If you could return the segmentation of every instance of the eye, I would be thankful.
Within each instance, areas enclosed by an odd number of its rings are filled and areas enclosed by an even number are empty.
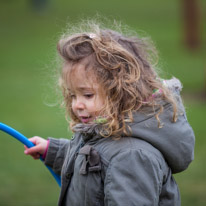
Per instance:
[[[70,94],[70,98],[72,99],[76,98],[76,95],[74,94]]]
[[[85,97],[89,99],[93,97],[95,95],[92,93],[88,93],[83,95],[85,96]]]

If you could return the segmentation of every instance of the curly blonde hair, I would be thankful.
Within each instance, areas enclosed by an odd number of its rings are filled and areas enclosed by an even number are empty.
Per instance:
[[[84,61],[85,66],[87,72],[92,72],[101,88],[104,88],[105,98],[105,102],[103,114],[106,114],[107,118],[104,128],[104,136],[118,135],[123,133],[127,134],[128,129],[126,122],[133,122],[133,111],[140,111],[144,108],[153,108],[153,111],[158,111],[155,114],[159,127],[161,127],[159,116],[163,111],[163,107],[159,100],[163,100],[172,104],[174,112],[173,117],[173,121],[176,121],[177,113],[177,106],[174,98],[170,91],[163,85],[159,78],[154,66],[153,61],[156,56],[156,51],[153,45],[147,42],[144,38],[140,38],[136,36],[127,36],[113,30],[105,29],[106,28],[101,29],[99,25],[89,23],[89,29],[85,32],[75,33],[71,35],[64,35],[60,40],[57,47],[58,52],[63,59],[63,64],[68,66],[66,68],[73,68]],[[72,111],[70,94],[67,88],[67,79],[64,66],[60,82],[62,88],[66,109],[71,121],[71,127],[80,122]],[[160,98],[151,98],[153,93],[154,89],[160,89],[162,94]]]

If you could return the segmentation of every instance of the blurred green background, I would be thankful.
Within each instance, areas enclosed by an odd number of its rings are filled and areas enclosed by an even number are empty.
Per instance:
[[[188,119],[194,130],[196,135],[195,160],[185,172],[174,176],[180,188],[182,201],[182,205],[206,205],[206,166],[205,162],[206,152],[205,146],[206,142],[205,136],[206,130],[205,118],[206,112],[206,82],[205,78],[206,72],[205,56],[206,48],[206,2],[202,0],[198,1],[200,9],[200,46],[193,50],[187,48],[184,43],[184,26],[182,8],[183,0],[166,1],[162,0],[149,1],[131,0],[124,1],[120,0],[106,0],[102,1],[94,0],[87,1],[81,0],[21,0],[17,1],[11,0],[1,0],[0,6],[0,122],[6,123],[29,137],[36,135],[46,138],[49,136],[69,138],[71,133],[68,131],[63,109],[59,106],[59,97],[55,89],[56,53],[56,43],[58,38],[67,24],[83,18],[94,17],[97,13],[110,19],[116,19],[134,29],[152,38],[159,52],[160,59],[159,66],[164,72],[165,77],[175,76],[181,80],[184,87],[182,93],[187,112]],[[53,178],[40,161],[34,161],[23,153],[23,145],[5,133],[0,132],[0,206],[39,206],[56,205],[60,189]]]

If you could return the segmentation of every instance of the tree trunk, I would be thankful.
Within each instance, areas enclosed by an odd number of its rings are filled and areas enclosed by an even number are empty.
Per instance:
[[[200,46],[200,9],[199,0],[182,0],[183,6],[183,11],[184,29],[184,42],[187,48],[188,48],[191,50],[195,50],[199,48]]]

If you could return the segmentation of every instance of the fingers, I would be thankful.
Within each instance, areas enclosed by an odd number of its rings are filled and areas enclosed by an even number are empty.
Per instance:
[[[37,142],[40,142],[42,138],[38,136],[33,136],[35,137],[29,138],[30,141],[36,145],[37,144],[39,143]]]
[[[30,155],[35,159],[39,159],[41,155],[43,155],[47,145],[47,140],[44,139],[40,137],[36,136],[29,139],[29,140],[35,144],[35,146],[34,146],[30,148],[29,148],[26,146],[24,146],[25,150],[24,152],[26,155]]]
[[[34,159],[39,159],[40,157],[40,155],[38,151],[39,151],[39,150],[38,146],[33,146],[35,147],[29,148],[25,147],[25,151],[23,152],[27,155],[31,155]]]
[[[39,153],[35,153],[35,154],[30,155],[33,159],[37,160],[40,159],[41,155]]]
[[[41,145],[37,145],[35,146],[30,148],[26,148],[25,153],[26,154],[31,155],[36,153],[40,153],[42,149],[41,150]]]

